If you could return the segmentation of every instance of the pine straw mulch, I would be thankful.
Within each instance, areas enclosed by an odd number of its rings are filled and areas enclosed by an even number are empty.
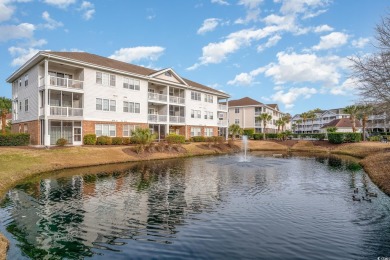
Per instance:
[[[6,255],[9,245],[9,243],[7,239],[1,234],[0,235],[0,260],[4,260],[6,259]]]
[[[363,165],[366,172],[368,172],[371,179],[379,188],[387,194],[390,195],[390,152],[388,151],[383,153],[379,153],[368,156],[359,162]]]

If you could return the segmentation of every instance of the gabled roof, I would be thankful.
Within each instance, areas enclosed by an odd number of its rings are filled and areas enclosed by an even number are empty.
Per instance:
[[[278,104],[265,104],[268,106],[276,110],[279,110]]]
[[[229,104],[229,107],[240,106],[253,106],[264,105],[264,104],[248,97],[246,97],[236,100],[230,100],[228,104]]]
[[[159,72],[164,72],[165,70],[169,70],[174,71],[171,69],[165,69],[159,71],[128,63],[105,57],[85,52],[67,52],[45,51],[41,51],[38,53],[25,64],[10,76],[7,80],[11,84],[13,78],[26,70],[31,67],[31,63],[40,61],[45,57],[62,59],[66,61],[69,60],[70,62],[77,61],[82,63],[87,66],[96,66],[110,70],[116,70],[138,75],[146,78],[150,78]],[[225,93],[199,83],[194,82],[180,77],[175,73],[173,73],[180,78],[183,85],[187,85],[187,84],[191,87],[197,88],[205,91],[217,93],[226,97],[229,97],[229,95]]]
[[[352,128],[352,120],[348,118],[340,118],[342,119],[337,119],[333,120],[327,124],[325,124],[322,128],[334,127],[341,128]],[[355,127],[362,127],[362,126],[359,120],[355,120]]]
[[[166,72],[170,73],[170,75],[183,84],[188,86],[188,83],[176,73],[173,69],[169,68],[167,68],[155,72],[151,74],[148,75],[151,77],[156,77],[160,75],[165,74]]]

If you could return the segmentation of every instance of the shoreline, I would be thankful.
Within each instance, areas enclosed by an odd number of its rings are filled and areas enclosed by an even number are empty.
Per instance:
[[[231,147],[226,144],[214,145],[209,145],[205,143],[196,143],[182,144],[182,148],[167,152],[144,153],[139,155],[132,151],[130,146],[94,146],[66,147],[46,149],[26,147],[0,147],[0,162],[2,166],[0,170],[0,201],[4,197],[6,192],[17,184],[31,178],[57,170],[126,163],[189,157],[198,156],[234,153],[240,150],[241,141],[237,140]],[[306,152],[314,155],[321,153],[351,156],[357,158],[364,169],[374,183],[386,194],[390,196],[390,146],[387,144],[367,142],[336,145],[331,145],[326,142],[306,141],[260,141],[248,140],[248,151],[283,152]],[[9,244],[8,240],[0,232],[0,260],[6,259],[6,254]]]

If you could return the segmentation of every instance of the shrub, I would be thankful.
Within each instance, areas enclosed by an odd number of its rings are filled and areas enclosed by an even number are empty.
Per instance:
[[[61,138],[57,140],[56,143],[57,146],[64,146],[68,143],[67,139],[63,138]]]
[[[266,138],[269,139],[277,139],[277,133],[266,133]]]
[[[344,133],[328,133],[328,139],[329,143],[338,144],[340,144],[344,142]]]
[[[99,145],[110,145],[112,144],[112,140],[111,137],[107,136],[99,136],[98,138],[97,136],[96,144]]]
[[[123,138],[119,137],[113,137],[112,140],[112,144],[115,145],[121,145],[123,142]]]
[[[341,144],[339,143],[354,142],[360,142],[361,140],[361,133],[328,133],[328,139],[330,143]]]
[[[83,139],[84,145],[95,145],[96,143],[96,134],[87,134],[85,135],[84,135]]]
[[[201,136],[194,136],[193,138],[192,136],[190,140],[194,142],[205,142],[205,137]]]
[[[213,141],[214,143],[214,138],[212,137],[206,137],[205,139],[209,148],[211,148]]]
[[[255,133],[257,134],[253,134],[253,139],[256,140],[262,140],[263,138],[263,134],[259,133]]]
[[[249,128],[247,129],[243,129],[243,135],[249,136],[248,137],[248,139],[251,139],[253,136],[254,132],[255,132],[253,128]]]
[[[360,142],[362,138],[361,137],[361,133],[345,133],[344,138],[344,142]]]
[[[19,133],[15,134],[8,134],[4,135],[0,134],[0,146],[24,146],[29,144],[30,139],[30,135],[25,133]]]
[[[166,142],[169,144],[181,144],[185,143],[185,136],[181,135],[173,134],[169,134],[169,135],[165,137]]]
[[[225,139],[223,136],[215,136],[213,137],[214,145],[220,144],[223,144]]]
[[[138,128],[134,131],[132,132],[132,136],[131,140],[134,141],[137,145],[137,153],[143,153],[145,149],[145,147],[154,141],[156,137],[155,135],[151,133],[150,129],[146,128]]]
[[[122,140],[122,144],[127,145],[131,143],[131,141],[130,137],[123,137]]]

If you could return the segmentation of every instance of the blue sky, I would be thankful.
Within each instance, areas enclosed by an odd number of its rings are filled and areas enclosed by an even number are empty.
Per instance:
[[[383,0],[187,0],[135,0],[95,1],[65,0],[0,0],[0,96],[11,97],[11,87],[5,81],[8,76],[39,50],[66,51],[84,51],[156,69],[171,67],[181,76],[229,93],[233,100],[247,96],[264,103],[278,103],[281,110],[294,114],[317,108],[326,109],[345,106],[354,103],[357,99],[354,81],[351,77],[349,57],[355,54],[365,54],[373,51],[374,27],[388,11],[389,1]]]

